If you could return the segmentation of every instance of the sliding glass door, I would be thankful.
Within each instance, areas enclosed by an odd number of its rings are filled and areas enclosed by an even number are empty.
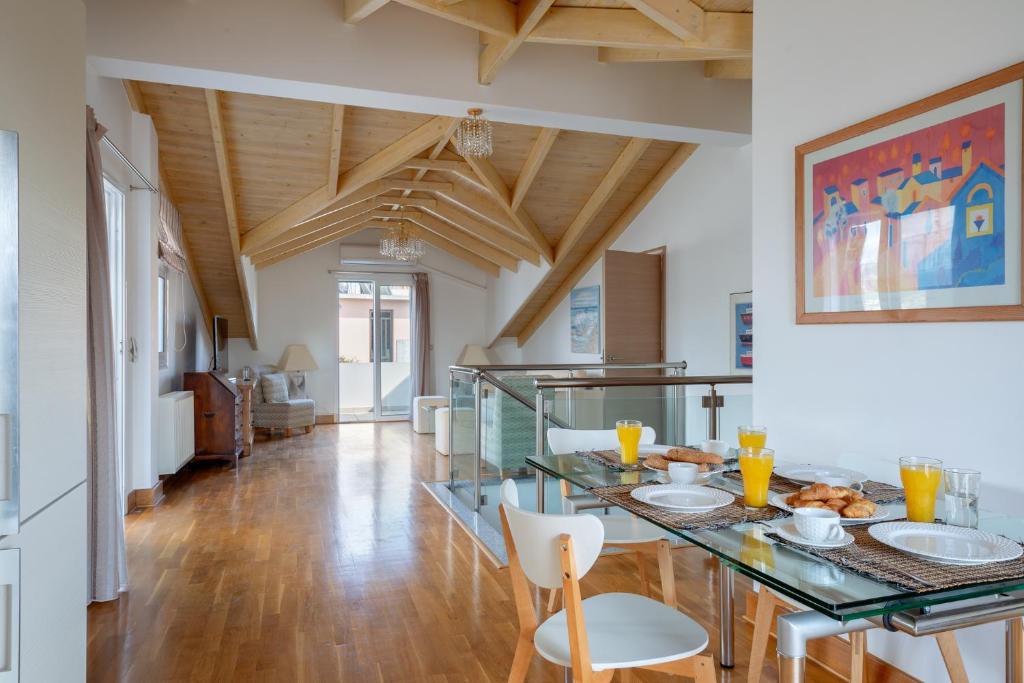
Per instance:
[[[407,419],[411,409],[412,339],[411,277],[404,275],[377,275],[367,274],[338,281],[339,311],[339,420],[345,422],[397,419]]]

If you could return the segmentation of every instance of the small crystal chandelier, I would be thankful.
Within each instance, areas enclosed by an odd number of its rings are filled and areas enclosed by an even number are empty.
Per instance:
[[[424,255],[426,244],[419,236],[415,228],[404,220],[396,222],[395,227],[389,227],[380,241],[380,252],[382,256],[399,261],[405,262],[418,260]]]
[[[486,158],[492,155],[492,127],[490,122],[481,117],[482,109],[478,108],[471,108],[467,110],[469,117],[462,119],[455,133],[455,145],[458,153],[464,157],[479,158]]]

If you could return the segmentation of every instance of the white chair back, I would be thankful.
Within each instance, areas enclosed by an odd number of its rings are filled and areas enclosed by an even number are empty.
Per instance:
[[[551,452],[557,454],[572,453],[577,451],[608,450],[617,448],[619,444],[616,430],[591,430],[556,428],[549,428],[547,432],[548,442]],[[652,427],[644,426],[641,431],[640,444],[645,445],[655,444],[656,439],[656,432]]]
[[[558,545],[561,535],[568,534],[572,540],[578,579],[582,578],[592,567],[601,552],[604,538],[604,527],[594,515],[569,515],[543,514],[522,510],[518,505],[518,492],[514,481],[507,479],[501,485],[501,501],[522,569],[530,582],[542,588],[550,589],[562,587],[562,574]]]

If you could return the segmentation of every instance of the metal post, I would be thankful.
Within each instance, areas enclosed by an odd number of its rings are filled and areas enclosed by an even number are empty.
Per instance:
[[[481,442],[482,436],[482,416],[481,412],[482,398],[481,378],[477,373],[474,377],[474,410],[475,414],[474,435],[474,511],[479,512],[481,497],[481,476],[482,454]],[[449,437],[451,442],[451,433]],[[453,450],[450,446],[449,450]]]
[[[544,429],[545,425],[544,414],[544,397],[543,390],[538,389],[535,402],[536,427],[535,444],[535,449],[538,457],[544,456]],[[545,479],[543,471],[537,468],[536,473],[537,495],[537,511],[541,513],[545,513],[545,497],[544,493]]]
[[[716,385],[711,384],[708,405],[708,438],[716,441],[719,437],[718,414],[718,397]]]
[[[1005,677],[1006,683],[1024,683],[1024,619],[1019,617],[1006,620],[1005,665]]]
[[[734,664],[733,646],[734,622],[733,589],[734,585],[732,569],[720,559],[719,564],[719,594],[720,665],[724,668],[732,668]]]
[[[777,618],[777,648],[780,683],[803,683],[805,673],[806,645],[809,640],[847,633],[869,630],[877,627],[875,623],[862,619],[843,621],[835,620],[813,610],[789,613]]]

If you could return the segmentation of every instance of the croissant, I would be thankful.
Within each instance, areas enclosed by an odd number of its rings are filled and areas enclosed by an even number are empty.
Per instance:
[[[844,498],[833,498],[826,501],[825,506],[837,512],[840,512],[849,505],[848,501]]]
[[[817,500],[800,500],[791,506],[794,508],[809,508],[828,509],[825,503],[821,501]]]
[[[860,499],[845,506],[840,513],[844,518],[861,519],[871,517],[875,514],[877,507],[875,503],[866,499]]]
[[[839,488],[830,487],[829,485],[819,482],[803,489],[800,493],[800,499],[807,501],[815,500],[824,501],[831,499],[844,497],[843,491]]]

